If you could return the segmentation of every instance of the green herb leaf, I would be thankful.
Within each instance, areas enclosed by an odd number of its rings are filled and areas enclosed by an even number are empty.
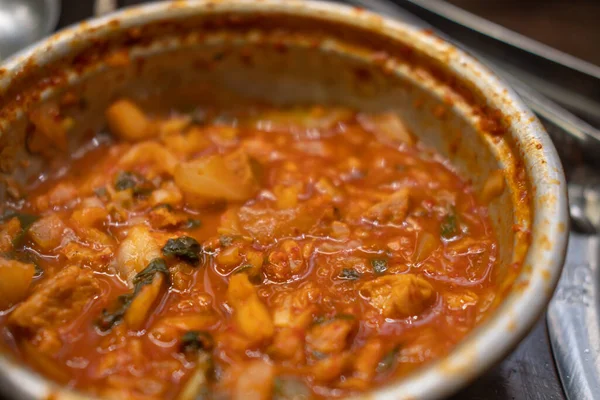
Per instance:
[[[352,268],[344,268],[342,270],[338,276],[338,278],[346,280],[355,280],[359,279],[361,275],[360,274],[359,272]]]
[[[251,270],[253,267],[253,266],[249,264],[245,264],[237,268],[233,271],[233,274],[236,274],[243,273],[243,272]]]
[[[188,236],[182,236],[175,239],[169,239],[163,248],[162,251],[165,256],[173,256],[182,260],[194,266],[198,265],[203,257],[202,247],[195,239]]]
[[[446,239],[450,239],[454,237],[458,234],[458,220],[456,214],[452,211],[446,215],[441,224],[440,229],[440,233],[442,237]]]
[[[202,350],[209,351],[213,348],[214,344],[213,339],[209,332],[199,331],[188,331],[182,336],[181,341],[180,347],[181,351],[185,353],[196,352]]]
[[[147,180],[142,176],[136,173],[127,171],[122,171],[118,173],[115,179],[114,186],[117,191],[121,191],[131,189],[134,195],[139,196],[145,195],[151,192],[154,188],[151,182]]]
[[[345,313],[340,313],[342,314],[337,314],[334,318],[334,319],[347,320],[355,320],[356,318],[354,315]]]
[[[106,309],[104,309],[100,318],[97,322],[97,326],[103,331],[107,331],[111,329],[114,325],[121,321],[134,298],[133,292],[128,294],[122,295],[117,298],[117,304],[111,312]]]
[[[21,228],[20,232],[17,234],[13,240],[13,246],[17,247],[21,246],[27,232],[33,223],[37,221],[40,217],[35,215],[17,212],[13,210],[7,210],[0,219],[0,222],[5,223],[13,218],[17,218],[19,220]]]
[[[372,259],[371,261],[371,265],[373,269],[376,274],[383,274],[388,268],[388,264],[387,260],[383,259]]]
[[[156,258],[151,261],[146,268],[138,273],[133,279],[134,287],[133,292],[119,296],[116,304],[111,311],[104,309],[97,325],[102,331],[106,331],[112,328],[116,323],[120,322],[126,313],[136,296],[144,286],[150,284],[153,280],[156,273],[163,273],[168,282],[169,278],[169,271],[164,260],[160,258]]]
[[[154,258],[148,265],[145,269],[141,271],[134,277],[133,282],[135,286],[135,293],[137,294],[141,288],[145,285],[151,284],[153,280],[156,273],[163,273],[168,282],[169,278],[169,271],[167,267],[166,262],[161,258]]]
[[[98,198],[103,198],[107,197],[108,193],[107,189],[104,187],[99,187],[94,189],[94,192]]]
[[[35,278],[39,277],[43,275],[44,271],[38,263],[34,263],[35,272],[34,274],[34,278]]]
[[[202,224],[200,220],[191,218],[181,225],[181,227],[182,229],[189,230],[197,228],[201,226]]]
[[[169,204],[165,204],[167,203],[163,204],[158,204],[152,207],[151,210],[155,210],[163,208],[167,210],[168,211],[173,211],[173,207]]]
[[[233,237],[229,236],[222,235],[221,237],[220,235],[219,241],[221,245],[221,246],[226,247],[230,246],[233,242]]]
[[[396,357],[400,349],[400,346],[395,346],[392,350],[383,356],[383,357],[378,364],[376,370],[378,373],[382,373],[388,371],[394,366],[396,359]]]

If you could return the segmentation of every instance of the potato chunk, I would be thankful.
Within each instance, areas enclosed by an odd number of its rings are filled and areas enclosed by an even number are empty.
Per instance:
[[[371,305],[379,310],[381,314],[387,318],[402,318],[419,314],[434,298],[434,289],[430,283],[424,279],[413,274],[399,274],[393,275],[383,276],[365,283],[361,287],[361,295],[367,299]]]
[[[139,141],[153,136],[157,133],[143,111],[135,104],[131,101],[126,99],[121,99],[112,104],[107,110],[105,114],[110,131],[121,139],[128,141]]]
[[[230,279],[227,293],[228,299],[234,310],[234,321],[239,330],[249,339],[254,342],[260,342],[271,338],[274,333],[274,327],[272,319],[266,306],[260,300],[255,288],[250,282],[246,274],[235,274]]]
[[[116,261],[116,268],[122,278],[131,285],[133,279],[136,274],[144,269],[153,259],[161,257],[160,247],[146,226],[135,226],[129,231],[125,240],[121,243],[117,252]]]
[[[0,227],[0,251],[5,252],[12,250],[14,246],[13,243],[18,236],[21,232],[21,224],[18,218],[14,217],[3,223]]]
[[[61,270],[58,274],[41,284],[30,297],[16,308],[9,317],[10,324],[33,331],[45,328],[55,328],[76,318],[83,311],[87,304],[95,298],[100,292],[99,284],[91,271],[82,269],[76,266],[71,266]]]
[[[24,263],[14,260],[8,260],[0,257],[0,311],[1,311],[15,304],[25,298],[35,272],[35,268],[33,264]]]
[[[193,204],[202,203],[218,200],[225,200],[237,202],[242,202],[253,196],[259,188],[252,169],[249,157],[241,149],[226,156],[213,155],[177,165],[174,176],[175,182],[185,195],[187,201]]]

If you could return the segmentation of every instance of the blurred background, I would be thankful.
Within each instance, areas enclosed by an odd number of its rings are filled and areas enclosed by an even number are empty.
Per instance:
[[[596,0],[448,0],[448,2],[503,26],[584,60],[600,66],[600,20],[600,1]]]
[[[448,2],[548,45],[582,59],[600,66],[600,52],[597,47],[600,42],[600,1],[596,0],[447,0]],[[59,23],[63,26],[79,21],[82,15],[91,15],[94,9],[95,0],[63,0],[62,14]],[[145,0],[105,0],[106,3],[113,3],[120,6],[138,4]],[[443,0],[427,0],[433,2]]]

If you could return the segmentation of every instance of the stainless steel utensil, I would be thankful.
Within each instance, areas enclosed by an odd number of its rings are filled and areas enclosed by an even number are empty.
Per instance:
[[[53,31],[57,24],[60,12],[60,0],[0,0],[0,59],[5,58],[18,51],[36,42],[49,34]]]
[[[564,270],[555,294],[549,306],[547,318],[550,338],[558,370],[568,400],[594,400],[600,392],[600,365],[598,361],[600,354],[600,238],[597,234],[600,230],[600,177],[591,170],[582,167],[573,173],[569,185],[570,209],[573,227],[580,232],[571,232]]]

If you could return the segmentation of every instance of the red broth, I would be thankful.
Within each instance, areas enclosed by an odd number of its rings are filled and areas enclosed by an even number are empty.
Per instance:
[[[214,399],[277,398],[318,398],[341,397],[368,390],[400,377],[447,353],[488,314],[499,292],[493,277],[498,250],[487,209],[468,182],[459,176],[442,156],[419,142],[393,113],[367,114],[332,108],[260,109],[236,113],[175,114],[165,117],[148,117],[132,102],[120,101],[106,111],[112,138],[93,141],[46,180],[31,187],[27,199],[5,215],[0,233],[0,281],[11,281],[10,289],[0,291],[0,331],[6,345],[28,364],[50,378],[80,390],[113,399],[194,399],[201,394]],[[38,145],[65,134],[64,124],[44,125],[36,122]],[[503,191],[503,180],[487,186],[486,199]]]

